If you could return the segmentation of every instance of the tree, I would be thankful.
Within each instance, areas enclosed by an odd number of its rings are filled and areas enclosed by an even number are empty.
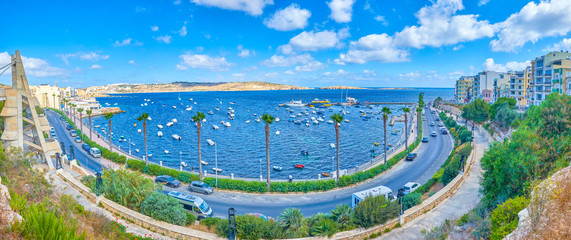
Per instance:
[[[281,229],[283,231],[286,238],[296,238],[303,237],[307,236],[308,228],[306,224],[304,224],[304,217],[300,210],[295,208],[287,208],[282,211],[282,213],[278,216],[278,220],[277,224]]]
[[[571,127],[571,97],[562,94],[554,93],[549,95],[542,105],[541,116],[544,127],[540,131],[541,135],[548,138],[552,138],[556,136],[565,135],[569,135]]]
[[[143,123],[144,138],[145,150],[145,165],[148,165],[148,156],[147,139],[147,132],[146,128],[147,126],[146,122],[149,116],[149,114],[147,113],[142,113],[142,115],[138,117],[137,118],[138,121],[142,121]]]
[[[55,100],[56,94],[54,94],[56,93],[52,94],[53,98],[53,108],[56,109],[56,106],[55,108],[56,104],[56,101]]]
[[[489,116],[489,111],[490,105],[483,100],[479,98],[462,107],[462,117],[470,120],[477,123],[481,123],[487,120]]]
[[[347,229],[350,227],[351,223],[352,210],[350,206],[346,204],[342,204],[337,206],[332,211],[332,217],[336,222],[336,223],[340,225],[340,229],[343,230]]]
[[[379,195],[375,196],[370,196],[366,198],[357,205],[354,210],[354,216],[353,220],[356,225],[362,227],[367,228],[379,224],[383,223],[390,219],[394,218],[398,215],[400,211],[400,207],[397,201],[392,202],[392,201],[386,199],[385,195]]]
[[[90,110],[86,110],[86,114],[88,115],[89,125],[89,130],[90,128],[89,135],[90,140],[92,136],[91,137],[92,127],[92,123],[91,118],[92,110],[88,109]]]
[[[419,93],[418,102],[418,108],[416,109],[417,115],[417,130],[418,136],[420,136],[421,120],[421,116],[422,110],[424,107],[424,101],[423,99],[424,93]]]
[[[509,128],[512,123],[515,119],[519,118],[521,114],[517,113],[512,107],[511,108],[508,102],[503,102],[497,109],[496,111],[494,120],[501,126],[506,127],[504,128]]]
[[[83,142],[83,133],[82,128],[83,124],[82,119],[82,112],[85,110],[82,108],[77,109],[78,113],[79,111],[80,116],[79,120],[80,128],[80,137],[82,144]]]
[[[111,118],[114,116],[113,113],[106,113],[104,117],[107,121],[108,119],[109,130],[109,134],[108,132],[109,138],[109,142],[110,152],[112,152],[112,137]]]
[[[340,161],[339,140],[340,136],[339,131],[339,125],[343,120],[343,116],[339,114],[336,113],[329,117],[333,120],[335,124],[336,140],[336,150],[337,160],[337,164],[336,181],[339,182],[340,174]]]
[[[408,113],[410,113],[410,108],[406,107],[403,107],[402,110],[404,112],[405,116],[405,148],[408,153]],[[420,120],[419,123],[420,125]]]
[[[267,170],[267,190],[269,193],[270,189],[270,164],[269,149],[269,145],[270,129],[269,124],[272,124],[274,120],[274,117],[269,114],[263,114],[262,119],[264,121],[265,125],[265,130],[266,150]]]
[[[197,143],[198,151],[199,170],[199,174],[201,180],[203,177],[202,167],[201,154],[201,128],[202,124],[201,123],[204,118],[205,118],[205,114],[197,111],[195,116],[192,117],[192,120],[197,122],[197,127],[198,145]]]
[[[57,95],[59,104],[56,106],[58,106],[57,109],[60,110],[61,110],[61,95]]]
[[[387,161],[387,122],[389,114],[392,114],[391,109],[387,107],[383,107],[382,110],[382,117],[384,124],[384,162],[386,165]]]
[[[517,102],[514,98],[508,97],[501,97],[491,105],[489,109],[489,118],[493,120],[494,120],[498,109],[502,106],[503,103],[507,103],[509,104],[509,108],[512,109],[514,108]]]
[[[155,219],[173,224],[184,226],[187,220],[186,211],[182,205],[174,198],[160,193],[155,192],[148,195],[141,205],[141,213],[142,213]]]

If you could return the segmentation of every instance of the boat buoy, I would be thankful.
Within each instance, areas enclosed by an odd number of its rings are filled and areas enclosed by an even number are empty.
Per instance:
[[[379,143],[377,142],[374,143],[375,146],[379,146]]]
[[[135,123],[134,126],[135,127],[138,125]]]

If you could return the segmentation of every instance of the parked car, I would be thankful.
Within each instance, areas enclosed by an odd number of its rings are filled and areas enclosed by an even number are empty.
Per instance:
[[[409,182],[404,185],[404,193],[405,195],[412,192],[421,186],[419,183],[411,182]]]
[[[436,137],[437,135],[436,131],[433,131],[431,135],[432,137]]]
[[[435,126],[435,124],[436,123],[432,122],[431,121],[430,126]]]
[[[406,160],[408,161],[412,161],[417,157],[417,153],[410,153],[406,156]]]
[[[436,117],[435,121],[440,121],[440,118],[438,117]]]
[[[72,129],[72,126],[69,124],[67,124],[66,127],[68,130]]]
[[[194,181],[189,184],[189,191],[200,192],[208,195],[213,193],[213,188],[209,186],[203,182],[199,181]]]
[[[428,137],[423,137],[422,142],[426,142],[424,143],[428,142]]]
[[[89,152],[92,157],[97,158],[101,157],[101,151],[97,148],[91,148]]]
[[[443,125],[440,121],[438,124],[439,127],[443,127]]]
[[[180,187],[181,183],[181,182],[172,177],[168,175],[160,175],[162,176],[157,176],[155,180],[156,183],[161,183],[169,187],[177,188]]]
[[[85,151],[89,152],[91,148],[89,145],[90,144],[85,143],[81,145],[83,146],[82,147]]]
[[[81,141],[82,141],[80,137],[75,137],[74,141],[77,143],[81,143]]]
[[[441,133],[441,134],[446,135],[448,133],[446,128],[442,128],[440,129]]]
[[[77,135],[77,134],[73,129],[71,132],[70,130],[70,134],[72,137],[76,137]]]

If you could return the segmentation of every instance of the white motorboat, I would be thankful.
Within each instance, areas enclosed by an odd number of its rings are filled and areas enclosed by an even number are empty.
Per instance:
[[[192,107],[188,107],[187,106],[186,111],[191,111],[192,109]]]
[[[174,105],[171,107],[174,109],[178,108]]]
[[[206,122],[208,120],[204,119],[203,118],[202,122]]]
[[[171,120],[173,123],[177,123],[177,119],[175,118]]]
[[[206,140],[209,145],[211,146],[215,144],[211,139],[208,139]]]
[[[157,134],[158,137],[162,137],[163,136],[163,132],[162,131],[158,131]]]
[[[139,129],[137,131],[138,133],[142,133],[140,132],[143,130]]]
[[[212,125],[212,127],[214,130],[218,130],[219,128],[220,127],[216,125]]]
[[[334,143],[330,143],[330,146],[331,148],[335,148],[335,144]]]
[[[335,122],[332,120],[328,120],[327,123],[332,124]]]
[[[258,124],[261,120],[259,118],[256,118],[255,120]]]
[[[172,122],[168,122],[166,125],[167,127],[171,127],[174,123]]]
[[[144,104],[141,104],[141,106],[144,106]]]
[[[309,123],[304,124],[308,127],[310,126]]]
[[[150,117],[148,117],[147,120],[150,121],[153,119]]]
[[[348,123],[351,121],[347,119],[343,120]]]
[[[250,120],[248,120],[247,119],[246,124],[249,124],[250,122]]]
[[[135,149],[136,152],[138,153],[140,150],[139,149]]]
[[[201,160],[201,164],[204,165],[208,165],[208,162],[207,162],[203,160]]]
[[[324,121],[324,119],[320,117],[316,119],[319,121],[322,122]]]
[[[99,125],[95,125],[94,128],[100,128],[102,126]]]
[[[187,167],[187,166],[186,162],[181,162],[181,164],[183,167]]]
[[[168,150],[164,150],[164,151],[165,154],[169,154],[169,151]]]
[[[143,104],[146,106],[149,104],[145,103]]]
[[[275,122],[279,122],[280,120],[281,119],[276,117],[275,120]]]
[[[158,125],[156,126],[160,129],[163,129],[163,126],[162,125]]]
[[[213,115],[214,113],[212,110],[208,112],[209,115]]]
[[[276,131],[275,133],[276,135],[280,135],[280,131]]]
[[[214,170],[216,172],[222,172],[223,170],[219,168],[212,168],[212,170]]]
[[[180,142],[181,138],[179,135],[175,134],[171,135],[171,137],[175,140],[179,140]]]
[[[284,104],[285,106],[290,107],[303,107],[305,106],[300,99],[299,101],[292,100],[291,102],[285,103]]]
[[[230,122],[225,122],[223,125],[227,127],[231,127],[231,126]]]

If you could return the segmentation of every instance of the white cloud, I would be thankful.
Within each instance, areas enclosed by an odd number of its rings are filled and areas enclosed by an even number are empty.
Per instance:
[[[264,74],[265,77],[274,78],[272,77],[276,77],[280,74],[276,72],[272,72]]]
[[[464,48],[464,45],[461,44],[453,47],[453,51],[457,51]]]
[[[481,0],[478,2],[478,6],[482,6],[487,4],[487,2],[488,4],[490,0]]]
[[[187,30],[186,26],[184,26],[177,32],[179,33],[181,37],[183,37],[187,35]]]
[[[162,43],[170,44],[171,42],[172,37],[170,35],[166,35],[164,36],[156,37],[155,39],[159,42],[164,42]]]
[[[477,21],[478,15],[454,15],[457,11],[465,9],[460,0],[439,0],[432,5],[421,8],[415,15],[419,19],[420,26],[407,26],[400,32],[396,33],[394,37],[395,41],[399,47],[405,47],[422,48],[426,46],[437,47],[444,45],[450,45],[462,42],[470,41],[485,37],[492,37],[495,33],[495,27],[487,21]]]
[[[349,74],[350,73],[346,71],[341,69],[339,69],[335,72],[326,72],[322,75],[330,77],[333,76],[344,76]]]
[[[246,75],[243,73],[234,73],[233,72],[232,77],[239,78],[243,77]]]
[[[121,42],[118,40],[117,39],[113,45],[115,47],[117,47],[126,46],[130,44],[132,40],[131,38],[128,38],[121,41]]]
[[[182,60],[180,63],[176,65],[177,70],[186,70],[190,68],[194,68],[205,69],[213,71],[226,71],[229,67],[233,65],[233,63],[228,63],[224,57],[211,57],[207,55],[187,53],[179,56]]]
[[[70,76],[70,72],[68,70],[61,68],[53,67],[45,60],[37,58],[33,58],[29,57],[21,56],[23,65],[27,76],[40,77],[55,77],[66,78]],[[6,52],[0,52],[0,66],[8,65],[11,61],[11,56]],[[3,75],[11,75],[11,70],[7,70]]]
[[[530,66],[530,62],[529,60],[524,62],[509,62],[504,65],[502,64],[496,64],[493,58],[488,58],[483,65],[483,69],[487,71],[505,72],[510,71],[519,71],[523,70],[528,66]]]
[[[285,56],[277,55],[273,55],[271,58],[264,61],[261,63],[269,67],[286,67],[303,64],[306,64],[312,61],[314,61],[313,57],[309,54],[306,53],[306,54]]]
[[[370,76],[374,77],[378,75],[377,74],[375,71],[365,69],[364,71],[363,69],[363,74],[366,76]]]
[[[306,64],[298,66],[295,67],[295,71],[298,72],[312,72],[324,69],[325,67],[326,66],[322,63],[318,61],[311,61]]]
[[[331,0],[333,1],[327,3],[330,9],[331,9],[331,13],[329,17],[338,23],[346,23],[351,21],[352,13],[353,12],[352,7],[355,2],[355,0]]]
[[[243,11],[253,16],[257,16],[262,14],[263,10],[266,5],[272,5],[274,0],[192,0],[190,1],[198,5],[210,6],[211,7],[216,7],[229,10],[236,10]]]
[[[388,23],[385,18],[384,16],[378,15],[374,18],[374,19],[379,22],[380,22],[385,26],[389,25],[388,24]]]
[[[323,31],[314,33],[313,31],[307,32],[305,31],[292,38],[291,37],[289,44],[295,49],[305,51],[315,51],[325,49],[332,48],[338,45],[340,40],[336,32],[330,31]]]
[[[76,52],[78,53],[62,54],[55,55],[59,57],[67,64],[65,65],[69,65],[69,59],[72,58],[78,58],[82,60],[86,60],[96,62],[96,61],[105,60],[109,58],[109,55],[101,54],[99,54],[95,52]]]
[[[176,0],[172,3],[175,5],[180,5],[181,4],[181,0]]]
[[[564,38],[566,39],[562,39],[562,41],[546,48],[547,49],[543,49],[544,52],[564,51],[570,51],[571,49],[571,38]]]
[[[99,65],[95,64],[93,65],[88,69],[93,69],[91,70],[96,69],[101,69],[103,68]]]
[[[295,4],[292,4],[286,8],[276,11],[271,17],[264,20],[264,24],[269,28],[281,31],[289,31],[297,29],[301,29],[305,28],[308,24],[308,19],[311,15],[311,12],[306,9],[301,9],[299,5]]]
[[[284,72],[284,74],[291,75],[295,75],[296,73],[296,72],[292,70],[288,70]]]
[[[132,65],[136,65],[135,61],[134,60],[130,60],[129,59],[128,64]]]
[[[249,57],[249,56],[253,55],[254,52],[244,48],[243,47],[242,45],[238,45],[238,47],[237,47],[239,51],[238,56],[242,57],[243,58]]]
[[[542,1],[537,4],[533,1],[524,6],[519,12],[513,14],[505,21],[497,24],[501,29],[498,35],[498,39],[491,41],[490,45],[493,51],[514,52],[523,46],[525,43],[530,42],[534,43],[543,37],[554,36],[563,36],[571,31],[571,1],[567,0],[553,0],[549,1]]]
[[[151,29],[151,31],[155,32],[159,30],[159,27],[155,25],[150,27]]]
[[[409,53],[406,51],[396,47],[393,38],[384,33],[382,34],[372,34],[361,38],[357,41],[351,42],[349,51],[345,54],[340,54],[338,59],[334,59],[334,63],[342,65],[346,63],[354,63],[363,64],[369,61],[386,62],[398,62],[409,61],[408,57]]]

